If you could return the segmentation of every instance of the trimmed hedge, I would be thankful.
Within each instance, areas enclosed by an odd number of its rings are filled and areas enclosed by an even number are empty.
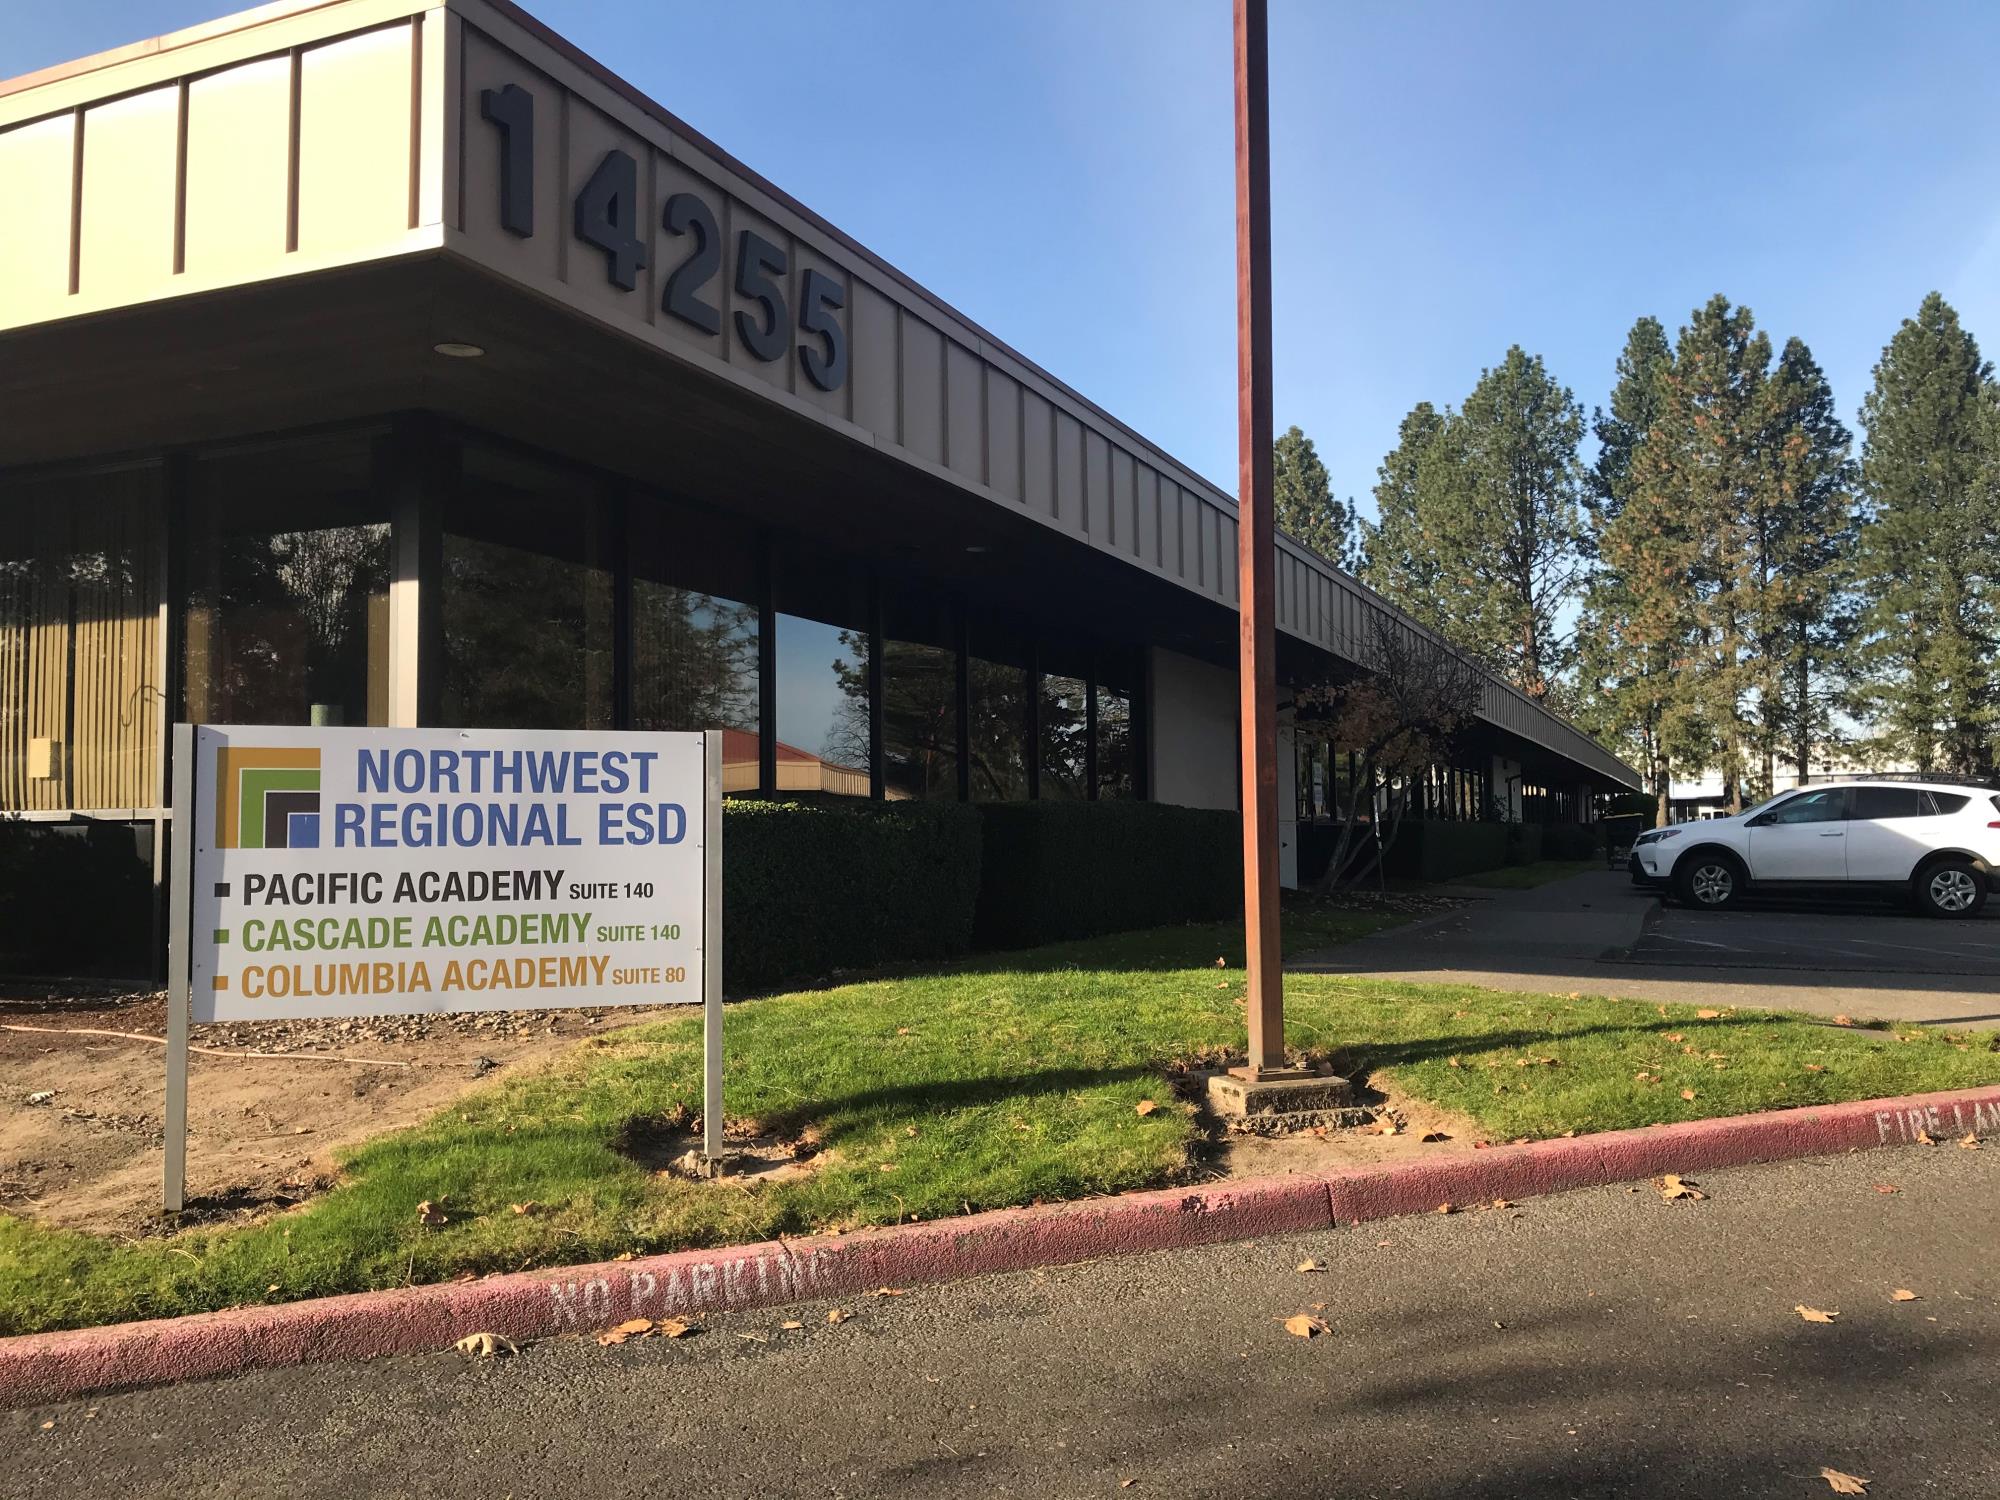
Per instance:
[[[1534,863],[1543,858],[1544,840],[1544,826],[1536,823],[1511,823],[1506,826],[1507,834],[1505,863],[1511,866],[1522,866]]]
[[[1241,835],[1238,814],[1134,801],[1044,802],[983,803],[976,809],[983,823],[981,880],[974,940],[980,948],[1019,947],[1147,926],[1224,919],[1241,911]]]
[[[0,817],[0,968],[15,973],[130,979],[150,977],[154,967],[149,948],[152,932],[151,825],[52,822]]]
[[[1604,847],[1602,830],[1595,824],[1569,823],[1548,824],[1543,830],[1542,858],[1554,860],[1583,860],[1592,858],[1601,853]]]
[[[1444,882],[1460,875],[1494,869],[1509,861],[1509,828],[1521,826],[1494,822],[1440,821],[1405,818],[1387,852],[1385,867],[1387,875],[1429,882]]]
[[[981,825],[976,809],[953,803],[886,803],[829,798],[806,801],[728,800],[723,810],[724,986],[732,994],[825,977],[836,970],[951,957],[967,952],[971,944],[980,873]]]

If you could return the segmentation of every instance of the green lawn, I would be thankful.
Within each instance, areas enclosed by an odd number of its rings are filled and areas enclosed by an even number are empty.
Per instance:
[[[1576,861],[1558,860],[1544,860],[1456,877],[1445,884],[1499,890],[1516,890],[1536,887],[1588,871],[1604,868],[1602,858]]]
[[[1241,938],[1224,927],[1155,930],[966,962],[950,970],[732,1005],[726,1026],[728,1115],[780,1133],[814,1132],[824,1152],[812,1175],[750,1188],[658,1177],[614,1149],[634,1120],[680,1119],[699,1106],[699,1018],[618,1031],[580,1045],[541,1070],[476,1088],[440,1116],[352,1153],[342,1186],[301,1209],[253,1228],[189,1231],[164,1241],[102,1240],[0,1216],[0,1332],[21,1332],[611,1257],[1162,1185],[1184,1173],[1197,1126],[1168,1090],[1160,1070],[1175,1058],[1218,1056],[1241,1039]],[[1692,1008],[1307,976],[1288,978],[1289,1040],[1365,1070],[1393,1069],[1401,1088],[1471,1115],[1493,1141],[2000,1081],[1995,1038],[1830,1027],[1804,1018],[1742,1012],[1698,1020]],[[1304,907],[1293,912],[1287,945],[1296,952],[1360,934],[1394,919]],[[440,1203],[450,1222],[421,1225],[417,1204]]]

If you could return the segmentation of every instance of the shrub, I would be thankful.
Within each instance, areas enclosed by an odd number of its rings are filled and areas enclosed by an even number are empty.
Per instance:
[[[43,822],[12,817],[0,819],[0,966],[14,972],[146,979],[155,968],[150,951],[153,891],[150,855],[151,825]]]
[[[1542,857],[1543,845],[1543,825],[1536,823],[1511,823],[1506,825],[1505,864],[1512,866],[1521,866],[1534,863]]]
[[[1595,824],[1557,823],[1548,825],[1543,829],[1542,852],[1544,858],[1555,860],[1582,860],[1591,858],[1601,852],[1603,845],[1601,830]]]
[[[738,993],[824,977],[835,970],[943,958],[969,951],[980,872],[980,820],[974,808],[946,803],[886,803],[832,798],[807,801],[729,800],[724,808],[724,979],[726,991]]]
[[[1241,829],[1238,814],[1132,801],[1042,802],[983,803],[977,810],[983,822],[982,867],[975,941],[983,948],[1017,947],[1147,926],[1227,918],[1241,911]]]
[[[1453,821],[1406,819],[1389,849],[1385,865],[1387,875],[1429,882],[1447,881],[1457,876],[1496,868],[1509,859],[1509,829],[1520,826],[1481,821]]]

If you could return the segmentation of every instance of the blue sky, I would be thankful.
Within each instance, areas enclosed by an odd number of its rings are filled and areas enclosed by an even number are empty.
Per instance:
[[[1588,406],[1604,401],[1624,332],[1648,311],[1674,328],[1713,291],[1749,304],[1775,339],[1803,335],[1826,368],[1850,426],[1883,343],[1933,287],[2000,351],[2000,133],[1991,126],[1992,67],[2000,54],[2000,5],[1770,0],[1627,4],[1272,0],[1276,417],[1313,435],[1341,492],[1365,497],[1402,414],[1416,401],[1457,402],[1514,341],[1541,355]],[[674,0],[538,0],[534,13],[936,293],[1228,489],[1235,479],[1232,140],[1228,0],[763,1],[755,7]],[[95,0],[87,5],[21,7],[0,35],[2,76],[214,17],[229,0]]]

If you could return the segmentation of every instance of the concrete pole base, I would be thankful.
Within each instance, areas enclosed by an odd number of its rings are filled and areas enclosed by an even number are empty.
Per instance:
[[[1283,1134],[1311,1128],[1353,1128],[1373,1122],[1373,1112],[1356,1104],[1352,1084],[1344,1077],[1288,1069],[1284,1074],[1264,1073],[1253,1079],[1233,1072],[1211,1076],[1206,1084],[1209,1105],[1230,1129],[1259,1134]]]

